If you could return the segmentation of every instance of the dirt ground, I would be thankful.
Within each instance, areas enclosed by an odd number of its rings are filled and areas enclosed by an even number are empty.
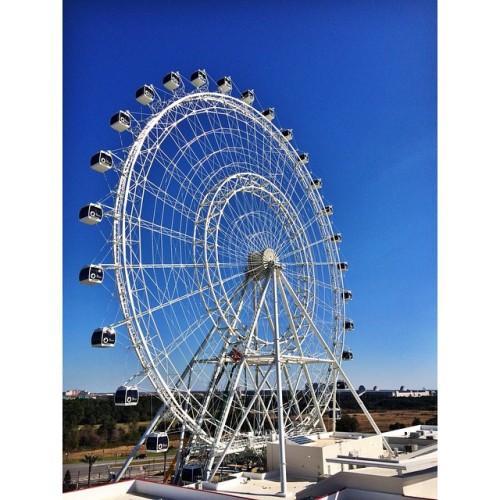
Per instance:
[[[65,462],[69,461],[73,462],[82,460],[85,455],[93,455],[97,456],[99,460],[108,459],[106,460],[112,459],[127,458],[134,449],[135,445],[131,445],[129,446],[121,446],[103,449],[88,450],[69,453],[67,457],[63,457]],[[169,454],[171,450],[177,449],[179,443],[175,440],[171,440],[170,443]],[[143,444],[137,453],[137,455],[147,453],[146,450],[145,444]],[[155,458],[154,454],[148,454],[148,458]]]
[[[437,416],[437,411],[426,411],[404,410],[393,410],[395,411],[371,412],[369,413],[381,431],[383,432],[390,431],[389,426],[398,423],[402,424],[406,427],[411,426],[415,418],[421,419],[420,420],[423,425],[428,420]],[[358,412],[344,412],[349,415],[356,417],[360,425],[359,432],[373,432],[371,425],[363,413],[360,411]]]
[[[385,432],[389,430],[389,426],[398,422],[406,426],[411,426],[414,419],[418,417],[423,424],[431,418],[436,417],[438,412],[434,411],[394,410],[396,411],[370,412],[370,414],[381,431]],[[68,457],[64,457],[66,461],[80,461],[86,455],[96,455],[99,459],[108,458],[113,458],[128,457],[135,446],[120,446],[114,448],[100,449],[74,452],[69,454]],[[347,415],[356,417],[360,425],[359,432],[373,432],[371,425],[363,413],[359,412],[345,412]],[[170,444],[171,449],[177,449],[177,443],[173,439]],[[146,453],[144,444],[137,454]]]

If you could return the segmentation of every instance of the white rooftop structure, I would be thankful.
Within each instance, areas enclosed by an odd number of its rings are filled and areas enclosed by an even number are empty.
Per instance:
[[[324,435],[303,436],[287,440],[286,449],[288,475],[286,498],[333,500],[394,500],[408,498],[427,500],[437,499],[437,426],[418,425],[384,433],[384,437],[393,449],[399,450],[396,458],[390,456],[383,450],[381,436],[356,433],[339,433]],[[277,443],[268,443],[268,472],[263,474],[246,472],[234,473],[227,480],[217,483],[200,482],[183,487],[157,483],[142,479],[129,480],[66,493],[68,500],[91,499],[101,500],[166,499],[170,500],[199,499],[215,500],[238,499],[268,500],[274,496],[282,496],[278,466],[275,462]]]

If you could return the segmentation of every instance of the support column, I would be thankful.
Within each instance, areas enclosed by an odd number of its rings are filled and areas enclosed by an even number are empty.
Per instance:
[[[282,497],[286,497],[287,495],[286,457],[285,446],[285,438],[283,412],[283,396],[282,391],[280,351],[279,330],[278,293],[277,295],[278,286],[277,282],[278,276],[278,269],[273,265],[273,291],[274,313],[274,336],[275,358],[276,381],[277,387],[278,411],[278,429],[279,439],[280,461],[280,469],[281,491],[276,495]]]

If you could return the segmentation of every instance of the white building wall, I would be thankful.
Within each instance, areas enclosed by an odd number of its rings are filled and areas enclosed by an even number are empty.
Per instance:
[[[343,438],[339,439],[333,438],[309,444],[298,444],[287,442],[285,448],[287,473],[295,476],[313,478],[326,474],[330,475],[342,470],[342,464],[327,463],[326,459],[335,458],[339,455],[345,455],[360,456],[370,458],[379,458],[387,455],[383,448],[382,440],[379,435],[375,435],[358,439]],[[276,442],[267,444],[267,464],[268,470],[279,470],[280,466],[279,444]]]

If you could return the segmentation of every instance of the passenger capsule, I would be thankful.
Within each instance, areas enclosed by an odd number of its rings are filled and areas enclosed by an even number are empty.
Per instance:
[[[163,86],[169,90],[173,91],[174,90],[175,90],[180,86],[181,80],[180,74],[177,72],[170,72],[170,73],[163,77]]]
[[[123,111],[119,111],[119,112],[113,115],[110,120],[110,125],[115,131],[121,132],[127,130],[131,125],[131,116],[127,112]]]
[[[253,90],[245,90],[241,95],[241,100],[246,103],[248,104],[252,104],[253,103],[255,98]]]
[[[191,75],[190,80],[193,85],[198,88],[207,83],[207,76],[205,71],[203,70],[198,70]]]
[[[103,218],[103,211],[102,207],[98,204],[94,204],[90,204],[85,206],[80,209],[79,216],[80,221],[86,224],[93,225],[99,223]]]
[[[102,267],[93,265],[91,265],[81,269],[79,275],[79,282],[82,284],[92,285],[101,284],[103,281],[104,275],[104,271]]]
[[[306,165],[309,161],[309,157],[308,153],[303,152],[298,155],[298,159],[299,163]]]
[[[114,329],[107,327],[99,328],[94,331],[91,338],[91,346],[99,348],[114,347],[116,340],[116,333]]]
[[[322,211],[324,215],[329,216],[333,214],[333,207],[330,205],[322,208]]]
[[[341,415],[341,410],[340,408],[334,409],[336,410],[330,409],[328,412],[328,417],[331,419],[335,418],[336,420],[340,420],[342,416]]]
[[[139,392],[137,387],[127,386],[120,386],[115,393],[114,402],[115,406],[134,406],[138,404],[139,396]]]
[[[223,77],[217,81],[218,90],[223,93],[227,93],[231,92],[232,88],[232,82],[230,77],[225,76]]]
[[[353,355],[351,351],[343,351],[342,354],[342,360],[351,360],[353,359]]]
[[[267,120],[272,121],[275,117],[275,112],[274,108],[268,108],[263,111],[262,110],[262,114]]]
[[[135,96],[137,101],[142,104],[145,105],[149,104],[153,101],[155,97],[155,93],[153,87],[146,85],[144,85],[136,91],[136,95]]]
[[[343,272],[348,270],[348,266],[347,262],[340,262],[336,264],[338,265],[337,266],[338,270],[343,271]]]
[[[315,190],[322,188],[322,180],[317,178],[318,179],[313,179],[311,182],[311,188]]]
[[[344,329],[348,331],[353,330],[354,328],[354,324],[352,320],[345,320],[344,323]]]
[[[153,432],[147,436],[146,443],[146,450],[149,452],[161,453],[162,452],[167,452],[169,447],[169,438],[167,432]]]
[[[341,233],[335,233],[334,235],[330,237],[330,239],[332,242],[339,243],[342,241],[342,237]]]
[[[351,291],[345,290],[343,290],[342,293],[342,297],[344,301],[347,301],[352,300],[352,295]]]
[[[293,136],[293,132],[292,129],[284,129],[280,131],[287,142],[288,141],[292,140]]]
[[[113,164],[113,159],[110,153],[102,150],[93,155],[90,160],[90,166],[92,169],[102,173],[107,171],[112,168]]]

